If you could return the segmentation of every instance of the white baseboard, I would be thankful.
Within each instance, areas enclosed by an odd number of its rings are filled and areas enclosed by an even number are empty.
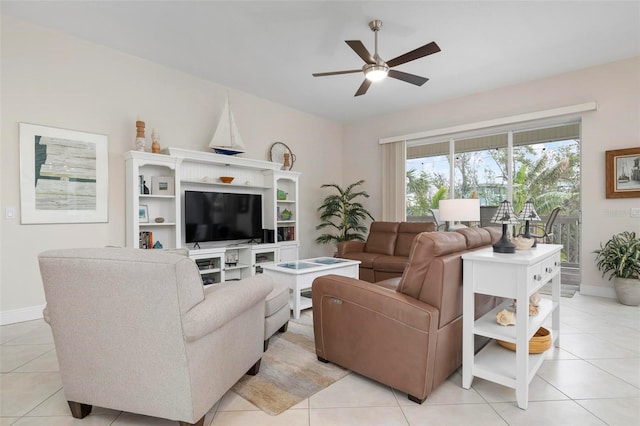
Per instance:
[[[0,325],[4,325],[27,321],[44,318],[42,312],[46,305],[41,305],[18,309],[6,311],[0,311]]]
[[[580,294],[585,295],[617,299],[614,287],[595,286],[580,284]]]

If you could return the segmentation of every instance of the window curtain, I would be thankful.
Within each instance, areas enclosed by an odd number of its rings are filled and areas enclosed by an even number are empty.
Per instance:
[[[382,220],[398,222],[406,220],[405,179],[406,181],[406,141],[382,144],[382,154],[383,158],[382,169],[382,196],[383,200],[382,209]]]

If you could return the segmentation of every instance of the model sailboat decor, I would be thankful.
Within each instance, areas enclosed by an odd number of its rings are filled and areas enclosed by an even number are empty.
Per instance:
[[[236,126],[234,117],[230,107],[229,100],[227,99],[222,113],[213,137],[209,145],[217,154],[232,155],[240,154],[245,152],[243,142],[239,132]]]

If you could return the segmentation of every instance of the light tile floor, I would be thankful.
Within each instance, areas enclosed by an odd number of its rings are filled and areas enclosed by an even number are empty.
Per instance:
[[[517,408],[514,390],[476,378],[470,391],[462,389],[460,372],[455,373],[432,393],[422,406],[410,402],[405,395],[356,374],[351,374],[277,417],[267,415],[233,392],[229,392],[214,406],[205,419],[205,425],[284,425],[288,426],[349,425],[419,426],[473,425],[612,425],[625,426],[640,425],[640,308],[621,305],[614,300],[577,295],[572,298],[561,298],[561,348],[549,351],[546,360],[530,384],[530,401],[528,411]],[[13,425],[61,426],[66,425],[174,425],[174,422],[94,407],[93,413],[82,421],[71,418],[63,393],[53,341],[49,328],[42,320],[0,326],[0,426]]]

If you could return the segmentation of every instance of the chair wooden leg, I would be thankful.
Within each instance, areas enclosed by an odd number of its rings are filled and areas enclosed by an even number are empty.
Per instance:
[[[247,372],[246,374],[254,376],[258,374],[259,372],[261,360],[261,357]]]
[[[72,401],[67,401],[73,418],[82,419],[89,415],[92,410],[92,405],[84,404]]]
[[[263,352],[266,352],[268,348],[270,339],[271,338],[264,340],[263,347]]]
[[[195,423],[190,423],[182,421],[179,422],[179,425],[182,426],[204,426],[205,415],[202,418]]]
[[[288,321],[277,331],[282,332],[286,332],[288,328]]]

